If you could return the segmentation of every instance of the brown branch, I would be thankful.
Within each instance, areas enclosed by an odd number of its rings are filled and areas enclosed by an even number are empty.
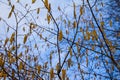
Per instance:
[[[107,48],[108,48],[108,50],[110,53],[110,58],[112,61],[114,65],[115,63],[115,65],[120,72],[120,67],[118,63],[117,65],[117,63],[114,59],[110,48],[109,47],[109,46],[106,41],[105,37],[101,28],[100,27],[94,14],[90,4],[89,1],[90,0],[87,0],[87,2],[91,12],[96,24],[98,28],[101,33],[102,36]]]

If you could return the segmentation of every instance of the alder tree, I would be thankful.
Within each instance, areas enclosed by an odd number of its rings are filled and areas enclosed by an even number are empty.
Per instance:
[[[117,7],[113,7],[116,8],[113,12],[114,14],[109,14],[112,9],[108,3],[110,3],[110,0],[105,1],[103,0],[1,0],[0,3],[0,61],[0,79],[9,80],[116,80],[120,79],[120,22],[119,18],[120,14],[119,13],[119,2]],[[119,0],[112,0],[116,2]]]

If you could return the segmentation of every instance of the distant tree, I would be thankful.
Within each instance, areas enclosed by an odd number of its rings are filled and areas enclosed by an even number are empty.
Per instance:
[[[109,12],[110,18],[116,18],[114,19],[119,20],[120,16],[119,12],[120,14],[120,0],[110,0],[106,3],[109,9],[108,14]]]

